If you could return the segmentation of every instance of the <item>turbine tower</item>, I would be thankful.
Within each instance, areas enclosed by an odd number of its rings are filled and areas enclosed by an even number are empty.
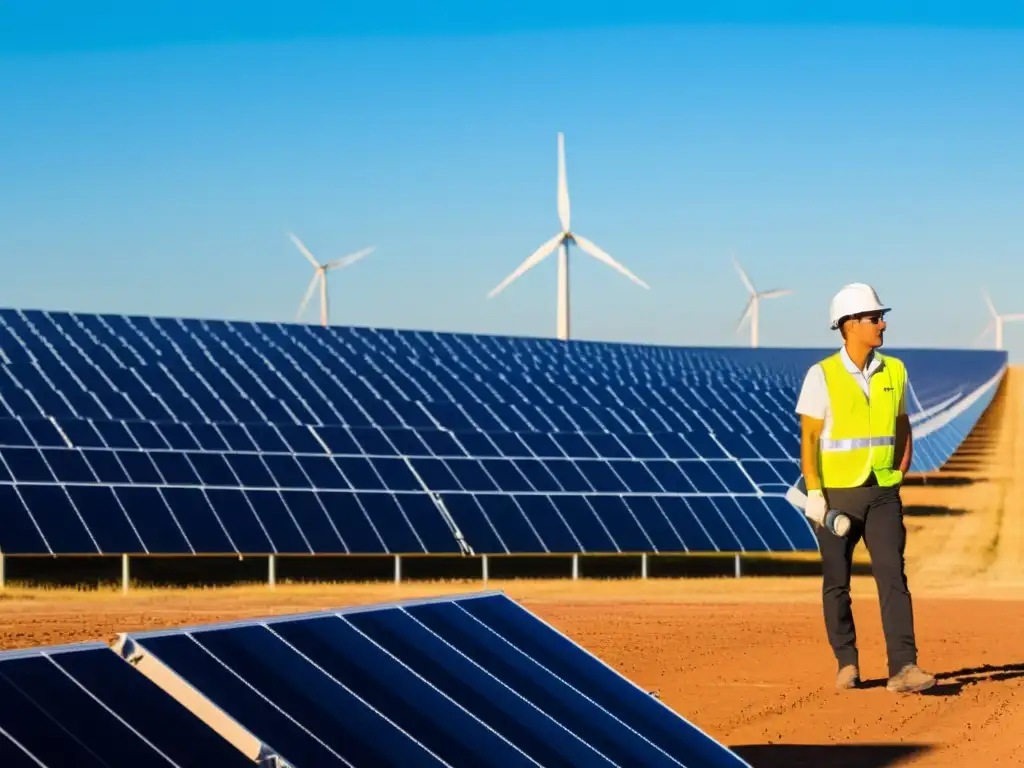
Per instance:
[[[560,249],[558,267],[557,324],[556,332],[557,338],[564,341],[570,339],[569,248],[570,244],[574,244],[594,258],[615,269],[647,290],[649,286],[592,242],[570,230],[570,203],[567,185],[563,134],[558,132],[558,190],[557,205],[562,231],[545,243],[487,295],[489,299],[497,295],[509,285],[539,263],[556,248]]]
[[[289,233],[289,237],[297,247],[314,267],[315,272],[297,312],[296,319],[300,317],[313,294],[318,281],[320,282],[320,296],[321,302],[320,321],[322,326],[327,327],[328,320],[327,271],[346,267],[368,255],[374,250],[375,245],[349,255],[324,264],[320,264],[296,235]]]
[[[793,293],[793,289],[775,289],[759,292],[754,287],[752,283],[734,256],[733,263],[750,295],[744,311],[736,327],[735,332],[739,332],[745,322],[749,316],[751,323],[751,347],[756,348],[759,344],[759,309],[761,300],[781,297]]]
[[[995,348],[999,350],[1003,350],[1004,326],[1004,322],[1010,322],[1024,320],[1024,313],[1008,314],[999,314],[996,309],[987,291],[983,289],[983,293],[984,299],[993,318],[991,322],[986,326],[979,336],[982,336],[994,327],[995,329]]]

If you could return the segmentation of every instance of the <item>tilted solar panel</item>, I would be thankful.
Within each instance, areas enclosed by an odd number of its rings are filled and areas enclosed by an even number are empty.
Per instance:
[[[24,650],[0,653],[0,756],[4,765],[89,768],[107,768],[149,766],[251,766],[255,763],[102,643],[87,643],[78,645]]]
[[[127,633],[119,641],[123,655],[170,670],[249,731],[257,735],[270,752],[295,765],[406,766],[410,765],[493,766],[742,766],[747,764],[621,675],[502,594],[489,592],[466,595],[152,633]],[[169,691],[178,683],[164,675]]]

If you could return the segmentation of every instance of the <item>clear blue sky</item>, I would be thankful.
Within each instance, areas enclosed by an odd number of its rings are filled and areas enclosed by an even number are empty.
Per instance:
[[[573,265],[573,323],[576,337],[682,344],[745,344],[749,333],[732,334],[747,297],[728,257],[734,249],[759,288],[793,287],[797,294],[763,304],[761,335],[765,345],[827,345],[836,341],[827,328],[828,299],[843,282],[871,281],[893,310],[888,341],[894,346],[970,346],[988,320],[980,289],[986,284],[1001,312],[1024,312],[1024,8],[974,3],[967,17],[941,2],[915,16],[909,6],[870,2],[840,13],[802,3],[719,3],[711,10],[638,0],[622,10],[598,2],[497,4],[474,0],[371,4],[179,2],[76,4],[19,0],[0,6],[0,306],[291,321],[312,272],[285,235],[292,228],[323,261],[374,244],[376,253],[329,278],[334,323],[538,335],[554,333],[556,278],[554,257],[489,302],[485,294],[556,231],[556,133],[565,131],[574,230],[595,241],[653,286],[648,293],[577,251]],[[1024,323],[1006,326],[1011,360],[1024,361]]]

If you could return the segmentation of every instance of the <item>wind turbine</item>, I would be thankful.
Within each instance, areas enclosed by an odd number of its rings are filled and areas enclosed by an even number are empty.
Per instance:
[[[320,319],[321,325],[327,327],[328,321],[327,272],[336,269],[346,267],[368,255],[374,250],[375,246],[370,247],[330,262],[324,264],[320,264],[296,235],[289,233],[289,237],[297,247],[314,267],[315,272],[297,312],[296,319],[300,316],[311,298],[319,279],[321,304]]]
[[[759,308],[761,300],[781,297],[793,293],[793,289],[775,289],[759,292],[754,287],[752,283],[734,256],[733,263],[749,293],[750,297],[743,313],[734,331],[738,333],[747,319],[751,319],[751,347],[758,348],[759,340]]]
[[[1024,320],[1024,313],[1010,314],[999,314],[996,309],[987,291],[983,289],[983,296],[993,319],[984,329],[979,335],[979,338],[989,331],[993,326],[995,329],[995,348],[999,350],[1003,350],[1004,323],[1008,322]]]
[[[489,299],[497,295],[509,285],[539,263],[556,248],[560,248],[558,269],[557,322],[557,339],[568,340],[570,335],[569,294],[569,245],[575,244],[589,255],[615,269],[645,289],[649,286],[592,242],[570,230],[570,203],[567,185],[563,134],[558,132],[558,191],[557,204],[562,231],[545,243],[487,295]]]

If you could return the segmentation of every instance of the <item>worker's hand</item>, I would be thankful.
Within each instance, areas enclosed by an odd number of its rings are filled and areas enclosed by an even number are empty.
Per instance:
[[[820,489],[808,490],[806,505],[804,511],[805,515],[811,520],[819,525],[823,525],[827,509],[827,505],[823,493]]]

